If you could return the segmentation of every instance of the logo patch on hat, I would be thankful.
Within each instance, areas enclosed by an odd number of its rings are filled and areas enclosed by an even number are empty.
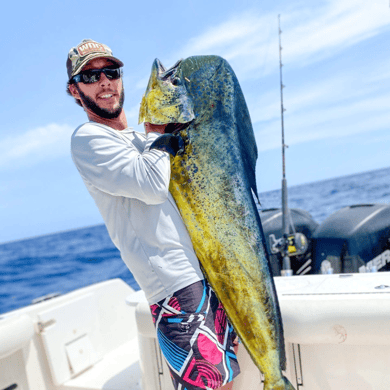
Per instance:
[[[103,45],[95,42],[85,42],[87,43],[83,43],[76,47],[78,51],[80,56],[83,57],[87,55],[88,54],[98,52],[106,53],[106,50]]]
[[[118,58],[113,57],[111,49],[107,45],[99,43],[90,39],[84,39],[79,45],[70,49],[67,60],[66,64],[69,80],[74,76],[80,72],[83,67],[91,60],[95,58],[104,57],[109,59],[114,62],[122,68],[123,64]]]

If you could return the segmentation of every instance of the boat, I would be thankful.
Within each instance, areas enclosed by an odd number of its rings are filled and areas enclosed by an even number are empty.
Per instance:
[[[142,291],[135,291],[121,279],[112,279],[62,295],[52,297],[0,316],[0,390],[173,390],[169,372],[157,342],[155,329],[145,296]],[[278,294],[284,326],[287,358],[287,368],[285,374],[298,390],[357,390],[387,390],[390,379],[390,326],[390,274],[386,272],[371,273],[312,275],[274,278]],[[234,389],[262,390],[262,377],[243,346],[239,346],[238,357],[242,372],[235,380]]]

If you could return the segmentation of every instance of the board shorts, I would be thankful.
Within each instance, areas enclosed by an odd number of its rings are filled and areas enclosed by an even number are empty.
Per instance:
[[[202,280],[188,286],[159,302],[150,306],[154,324],[156,328],[157,336],[162,353],[169,368],[175,390],[184,390],[217,389],[229,382],[239,374],[240,370],[233,347],[233,340],[237,337],[227,318],[222,305],[217,298],[214,292],[206,281]]]

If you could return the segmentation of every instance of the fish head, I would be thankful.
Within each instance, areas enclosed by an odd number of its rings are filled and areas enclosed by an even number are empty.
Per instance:
[[[141,102],[139,114],[139,124],[143,122],[147,122],[155,124],[183,124],[191,122],[195,116],[192,102],[187,92],[180,66],[183,60],[179,60],[174,66],[166,70],[159,60],[156,58],[153,64],[150,78]]]

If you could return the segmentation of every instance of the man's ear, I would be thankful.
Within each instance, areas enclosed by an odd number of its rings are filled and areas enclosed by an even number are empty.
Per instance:
[[[80,100],[80,96],[78,91],[74,84],[70,84],[69,86],[69,90],[73,97]]]

